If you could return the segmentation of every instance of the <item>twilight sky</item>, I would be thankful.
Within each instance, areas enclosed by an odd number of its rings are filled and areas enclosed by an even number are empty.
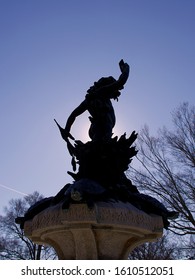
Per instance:
[[[153,134],[164,125],[171,128],[171,112],[184,101],[194,104],[195,98],[195,80],[194,76],[195,62],[195,0],[48,0],[0,0],[0,127],[1,131],[0,148],[0,214],[11,198],[19,198],[36,190],[45,196],[55,195],[66,183],[72,182],[72,178],[66,174],[68,170],[73,171],[70,164],[71,158],[53,120],[55,117],[63,127],[71,111],[83,100],[87,90],[94,82],[103,76],[113,76],[117,79],[120,74],[118,63],[121,58],[130,64],[131,70],[129,79],[118,102],[113,102],[117,119],[115,134],[119,136],[125,132],[129,135],[134,129],[138,132],[147,123]],[[88,112],[77,119],[71,132],[78,139],[87,141]]]

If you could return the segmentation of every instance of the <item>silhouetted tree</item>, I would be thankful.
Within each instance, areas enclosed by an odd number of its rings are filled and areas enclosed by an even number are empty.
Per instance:
[[[137,247],[133,250],[129,256],[129,259],[132,260],[168,260],[177,259],[178,257],[178,251],[177,247],[175,243],[170,243],[166,235],[165,235],[157,241],[155,242],[148,242],[141,245]]]
[[[141,164],[141,168],[136,168],[130,167],[128,175],[132,180],[138,186],[139,190],[157,198],[168,208],[179,212],[180,214],[179,218],[171,222],[170,229],[175,233],[181,235],[186,235],[195,234],[195,159],[195,106],[190,107],[188,103],[184,103],[173,112],[173,130],[171,131],[166,128],[159,130],[158,136],[154,137],[150,135],[148,127],[146,125],[139,135],[138,146],[138,159]]]
[[[25,237],[23,232],[20,228],[15,222],[15,218],[19,216],[23,216],[27,209],[36,202],[43,198],[37,191],[32,194],[27,196],[22,199],[13,199],[9,202],[9,206],[5,208],[5,215],[0,217],[0,260],[6,259],[13,260],[28,260],[51,259],[55,259],[56,255],[55,251],[51,248],[47,246],[39,245],[35,244],[30,240],[26,237]]]

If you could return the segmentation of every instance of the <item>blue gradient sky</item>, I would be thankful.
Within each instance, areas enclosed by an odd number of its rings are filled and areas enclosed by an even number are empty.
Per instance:
[[[54,195],[67,183],[73,180],[65,173],[71,169],[70,162],[71,158],[53,120],[55,117],[63,126],[71,112],[83,99],[87,90],[93,82],[103,76],[113,75],[117,79],[120,73],[118,63],[121,57],[130,64],[131,70],[130,77],[123,91],[118,103],[114,102],[117,119],[115,133],[120,135],[124,132],[130,133],[134,130],[138,131],[147,123],[153,133],[164,125],[171,126],[171,111],[183,101],[187,101],[192,104],[195,100],[195,80],[194,76],[195,62],[195,1],[191,0],[81,0],[0,0],[0,125],[1,129],[0,150],[0,212],[10,199],[22,197],[22,193],[31,193],[36,190],[46,196]],[[72,132],[77,139],[87,141],[88,114],[86,113],[75,122]],[[22,192],[17,193],[7,187]]]

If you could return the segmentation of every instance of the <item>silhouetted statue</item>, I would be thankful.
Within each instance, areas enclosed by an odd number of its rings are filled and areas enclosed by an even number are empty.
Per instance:
[[[138,190],[126,176],[125,171],[127,170],[132,159],[137,153],[135,146],[131,146],[138,137],[134,130],[128,138],[125,132],[118,140],[118,136],[112,138],[112,130],[115,124],[115,115],[111,99],[117,99],[120,95],[120,90],[124,87],[129,75],[129,65],[122,60],[119,63],[121,74],[117,81],[112,77],[104,77],[97,81],[88,90],[84,100],[70,115],[66,123],[65,128],[63,128],[55,121],[59,128],[63,139],[66,141],[69,152],[72,157],[72,161],[73,171],[76,171],[76,163],[79,167],[77,173],[67,172],[72,176],[75,181],[71,184],[67,184],[53,197],[44,199],[32,206],[23,217],[17,217],[16,222],[23,228],[25,221],[32,218],[47,207],[61,203],[62,207],[68,209],[71,203],[86,203],[90,209],[95,203],[99,201],[120,201],[132,204],[139,209],[147,213],[161,215],[163,219],[165,228],[168,228],[169,224],[168,219],[176,218],[179,213],[167,210],[164,205],[154,198],[140,193]],[[76,118],[86,111],[89,111],[91,124],[89,131],[89,135],[92,140],[85,143],[74,139],[70,132],[72,126]],[[72,144],[69,139],[76,140]]]
[[[127,80],[129,75],[129,65],[122,60],[119,63],[120,70],[122,72],[118,80],[115,80],[112,76],[108,77],[104,77],[95,82],[93,86],[88,89],[85,99],[71,114],[68,119],[66,124],[65,129],[60,129],[63,139],[68,143],[68,138],[75,139],[70,133],[71,127],[77,117],[86,111],[90,112],[90,117],[91,125],[89,131],[89,135],[92,141],[107,140],[111,138],[112,134],[112,130],[115,124],[115,115],[111,100],[112,99],[118,99],[120,95],[120,91],[123,87]]]
[[[112,138],[112,130],[115,124],[115,115],[111,100],[112,99],[117,99],[121,95],[119,90],[123,89],[129,75],[129,65],[122,60],[119,63],[121,74],[117,80],[112,77],[104,77],[95,82],[93,86],[89,88],[84,100],[70,115],[67,121],[64,129],[56,122],[60,130],[63,139],[67,142],[67,146],[72,158],[73,171],[76,171],[76,162],[79,166],[79,172],[76,174],[71,172],[67,172],[77,181],[84,178],[89,178],[105,186],[117,184],[123,180],[124,176],[124,171],[127,170],[132,157],[136,155],[137,152],[134,147],[130,147],[137,137],[137,135],[134,131],[128,139],[125,134],[118,140],[118,137]],[[75,141],[74,145],[72,145],[68,138],[74,140],[74,137],[70,134],[71,127],[77,117],[87,110],[90,114],[91,125],[89,131],[89,135],[92,141],[85,144],[80,141]]]

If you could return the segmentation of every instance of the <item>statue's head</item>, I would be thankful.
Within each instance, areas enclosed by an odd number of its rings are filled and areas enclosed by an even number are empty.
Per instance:
[[[93,93],[100,88],[102,88],[102,87],[110,85],[116,82],[116,79],[111,76],[107,77],[103,77],[96,82],[93,83],[95,84],[86,91],[90,94]],[[116,99],[118,100],[119,95],[120,97],[120,93],[117,89],[116,91],[113,91],[110,95],[110,99]]]
[[[115,78],[114,78],[111,76],[107,77],[103,77],[101,78],[96,82],[94,84],[95,87],[98,88],[112,84],[116,82]]]

